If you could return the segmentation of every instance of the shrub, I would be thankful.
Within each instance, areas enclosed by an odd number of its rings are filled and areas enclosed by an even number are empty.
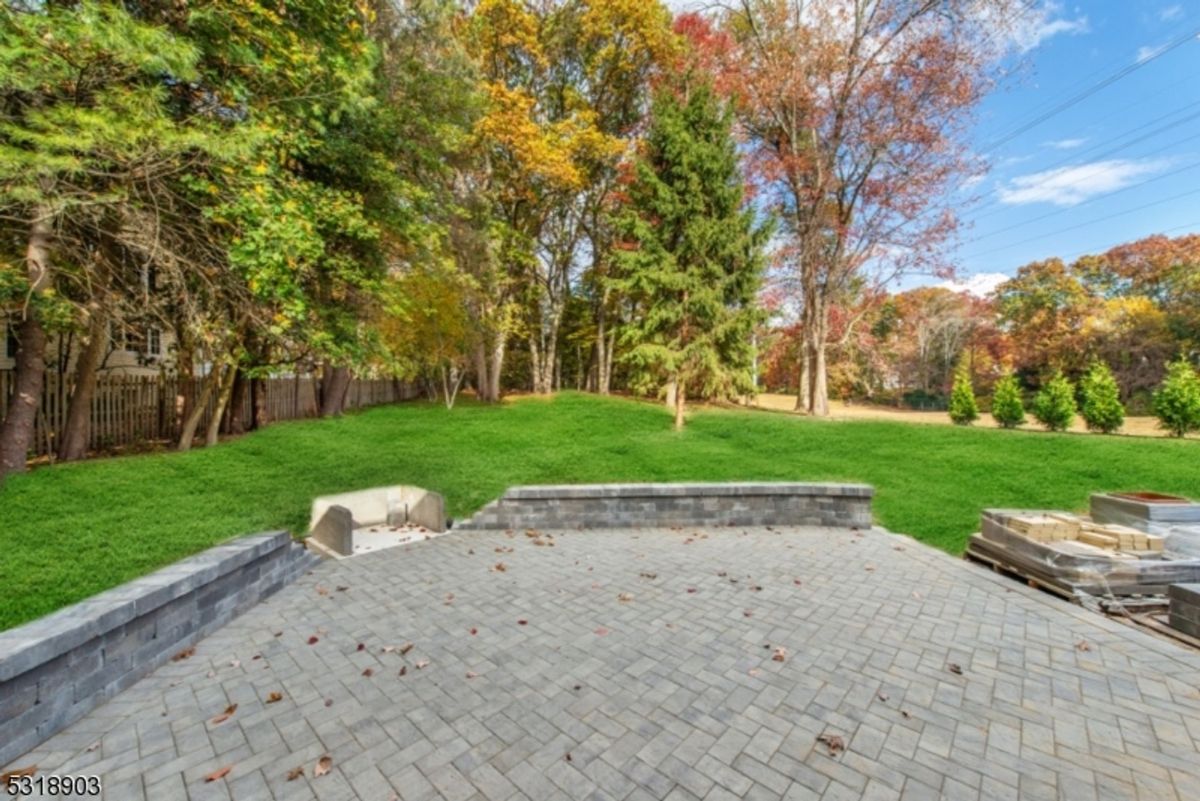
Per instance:
[[[1074,395],[1074,389],[1070,381],[1058,372],[1042,389],[1034,399],[1033,416],[1050,431],[1064,431],[1073,423],[1077,408]]]
[[[1120,401],[1118,385],[1109,367],[1105,362],[1097,360],[1091,364],[1080,385],[1082,403],[1080,411],[1089,430],[1105,433],[1112,433],[1121,428],[1125,417],[1125,410]]]
[[[954,423],[960,425],[969,425],[979,418],[978,405],[974,394],[969,367],[965,361],[961,361],[956,371],[948,408],[949,416]]]
[[[993,394],[991,412],[997,423],[1004,428],[1013,428],[1026,422],[1025,410],[1018,381],[1015,376],[1010,374],[1003,377],[997,381]]]
[[[1161,427],[1167,430],[1174,436],[1181,437],[1191,431],[1200,430],[1200,377],[1188,362],[1182,358],[1169,364],[1166,376],[1153,397],[1153,407]]]

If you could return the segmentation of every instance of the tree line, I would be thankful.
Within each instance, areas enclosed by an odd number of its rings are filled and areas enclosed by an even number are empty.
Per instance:
[[[0,305],[17,339],[14,397],[0,431],[0,472],[24,469],[51,340],[68,334],[77,343],[68,429],[58,446],[64,460],[83,456],[92,387],[110,336],[150,324],[174,335],[173,370],[205,381],[201,398],[182,409],[181,448],[216,440],[218,421],[197,432],[204,404],[232,410],[266,375],[309,370],[321,376],[321,413],[337,415],[353,373],[420,378],[449,404],[466,383],[487,403],[510,390],[673,391],[680,425],[687,397],[729,397],[752,389],[765,310],[782,302],[804,318],[797,363],[805,408],[820,415],[828,409],[830,360],[848,298],[913,269],[939,269],[954,226],[952,190],[983,167],[965,145],[972,108],[989,89],[1025,10],[1019,0],[914,2],[906,0],[738,0],[676,17],[658,0],[86,0],[7,0],[0,25]],[[258,408],[236,431],[267,422]]]
[[[1090,427],[1106,432],[1119,428],[1126,408],[1138,414],[1165,414],[1164,427],[1181,434],[1200,424],[1179,426],[1180,414],[1162,411],[1168,394],[1192,395],[1200,339],[1200,235],[1170,237],[1155,235],[1067,262],[1054,257],[1025,265],[984,298],[942,287],[923,287],[899,293],[862,293],[834,317],[839,333],[831,371],[838,396],[885,403],[953,405],[965,386],[991,398],[993,415],[998,404],[1015,422],[1024,422],[1019,398],[1041,399],[1049,412],[1037,418],[1052,429],[1073,418],[1077,403]],[[792,328],[780,325],[767,332],[766,383],[778,387],[794,387],[798,381],[793,353],[799,336]],[[959,407],[970,418],[970,402]]]

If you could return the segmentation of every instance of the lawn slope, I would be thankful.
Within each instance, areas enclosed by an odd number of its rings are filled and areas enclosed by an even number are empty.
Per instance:
[[[0,628],[10,627],[150,571],[236,535],[277,528],[303,532],[313,496],[385,484],[416,484],[445,494],[451,516],[464,517],[514,484],[629,481],[836,480],[868,482],[876,487],[875,513],[880,523],[956,554],[961,551],[984,506],[1085,508],[1090,491],[1145,488],[1200,497],[1200,443],[858,421],[819,421],[763,412],[713,410],[694,413],[684,433],[671,432],[669,413],[654,405],[568,393],[552,399],[529,398],[493,407],[465,404],[451,411],[422,402],[372,409],[340,419],[282,423],[213,449],[95,461],[45,468],[10,478],[0,495]]]

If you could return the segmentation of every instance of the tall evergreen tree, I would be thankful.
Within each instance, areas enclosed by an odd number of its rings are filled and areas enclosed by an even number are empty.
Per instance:
[[[621,334],[630,349],[625,358],[641,388],[669,379],[675,386],[675,429],[682,429],[687,395],[712,397],[750,391],[753,348],[750,335],[758,312],[754,304],[764,264],[763,249],[770,227],[756,222],[754,211],[746,205],[732,128],[731,114],[707,83],[686,86],[679,91],[663,87],[653,99],[651,126],[628,193],[628,202],[616,225],[624,241],[616,256],[617,267],[615,283],[635,305],[636,312]]]

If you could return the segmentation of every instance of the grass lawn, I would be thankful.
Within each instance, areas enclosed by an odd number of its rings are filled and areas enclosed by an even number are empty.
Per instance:
[[[976,527],[981,508],[992,506],[1085,509],[1090,491],[1148,489],[1200,497],[1200,443],[919,425],[884,421],[822,421],[766,412],[711,410],[694,413],[682,435],[671,431],[669,413],[660,406],[568,393],[552,399],[528,398],[493,407],[464,403],[453,411],[421,402],[373,409],[336,420],[282,423],[213,449],[102,460],[45,468],[10,478],[0,493],[0,629],[17,625],[237,535],[278,528],[304,532],[313,496],[387,484],[415,484],[444,493],[451,516],[466,516],[511,485],[532,483],[703,480],[839,480],[868,482],[876,487],[875,513],[880,524],[957,554]]]

